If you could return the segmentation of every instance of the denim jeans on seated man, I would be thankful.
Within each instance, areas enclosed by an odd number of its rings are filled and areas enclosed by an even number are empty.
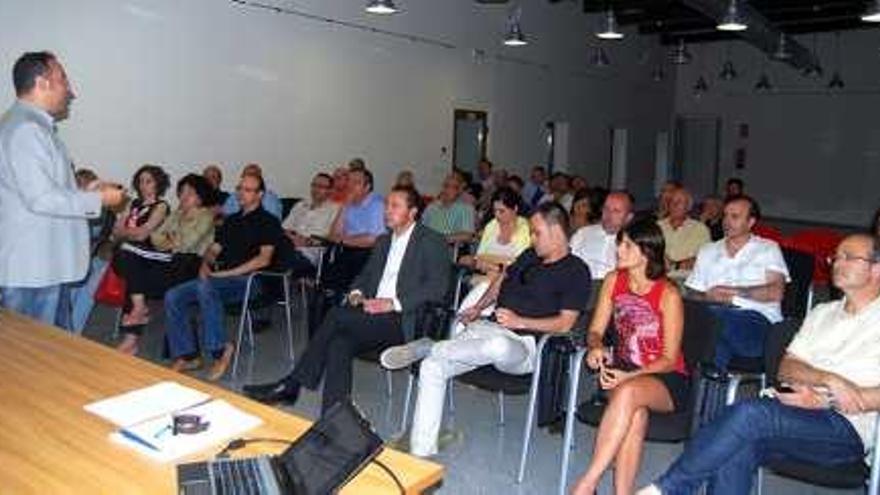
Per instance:
[[[166,323],[167,335],[171,356],[175,358],[184,357],[190,358],[195,357],[198,350],[195,339],[197,333],[190,327],[190,309],[197,307],[201,316],[202,328],[203,349],[216,355],[224,350],[224,345],[229,341],[225,324],[225,305],[242,302],[245,294],[248,276],[236,276],[238,277],[218,278],[212,277],[200,278],[181,284],[169,290],[165,296]],[[250,296],[251,301],[257,295],[258,285],[255,279]]]
[[[62,294],[68,292],[62,284],[38,288],[30,288],[4,287],[0,288],[0,306],[47,324],[61,326],[70,320],[61,317],[61,300]]]
[[[758,311],[742,309],[731,306],[715,305],[710,305],[709,309],[713,316],[721,321],[721,330],[717,338],[715,350],[715,364],[719,370],[726,370],[729,362],[733,356],[748,357],[761,357],[764,353],[764,343],[766,335],[772,326],[769,320]]]
[[[695,494],[703,483],[707,482],[709,495],[738,495],[750,493],[755,473],[759,466],[769,461],[784,459],[826,465],[844,464],[860,460],[864,456],[863,445],[859,435],[847,418],[832,409],[807,409],[784,405],[775,399],[756,399],[740,402],[727,408],[719,418],[702,428],[687,445],[684,452],[654,484],[663,495]]]

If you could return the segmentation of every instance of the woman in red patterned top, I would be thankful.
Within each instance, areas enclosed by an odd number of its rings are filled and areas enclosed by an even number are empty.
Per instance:
[[[602,286],[587,337],[590,349],[586,359],[587,365],[598,372],[600,386],[611,393],[597,433],[593,455],[587,470],[572,492],[576,495],[594,494],[604,472],[613,462],[615,494],[631,494],[639,467],[645,434],[647,430],[649,411],[671,412],[683,406],[688,394],[687,373],[681,349],[683,318],[683,306],[677,287],[665,277],[665,243],[659,227],[652,221],[640,221],[627,226],[617,236],[617,269],[606,276]],[[614,354],[604,348],[603,339],[613,317]]]

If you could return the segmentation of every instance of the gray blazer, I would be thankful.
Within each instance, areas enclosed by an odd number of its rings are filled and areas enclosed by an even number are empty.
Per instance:
[[[402,330],[407,341],[412,339],[415,332],[417,311],[427,303],[443,303],[449,289],[452,264],[449,249],[443,236],[417,222],[405,251],[397,281],[397,296],[402,308]],[[391,242],[391,233],[386,233],[379,237],[364,267],[352,284],[351,288],[360,290],[367,298],[375,297],[382,277]]]
[[[71,161],[64,145],[57,134],[53,118],[43,110],[22,101],[17,101],[0,119],[0,286],[37,288],[78,281],[85,277],[89,261],[89,235],[87,219],[99,217],[101,209],[101,198],[98,192],[81,192],[76,187]]]

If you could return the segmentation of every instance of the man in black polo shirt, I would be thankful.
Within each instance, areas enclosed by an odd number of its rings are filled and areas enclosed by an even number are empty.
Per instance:
[[[214,242],[205,254],[197,279],[178,285],[166,293],[165,304],[167,327],[166,331],[171,353],[174,360],[171,368],[177,371],[198,367],[200,362],[193,332],[189,325],[188,311],[191,306],[197,304],[201,313],[203,348],[212,353],[214,361],[208,377],[214,381],[223,376],[231,361],[234,348],[228,338],[224,322],[224,304],[243,300],[249,274],[267,267],[271,264],[276,245],[282,239],[283,233],[278,219],[264,210],[260,204],[265,190],[263,179],[255,175],[244,175],[236,189],[237,198],[242,207],[240,211],[226,218],[222,226],[217,229]]]
[[[512,374],[526,374],[533,371],[536,360],[536,342],[534,334],[568,332],[573,328],[589,300],[591,279],[587,266],[578,258],[568,253],[568,219],[565,210],[556,203],[544,203],[538,207],[529,219],[533,247],[523,252],[502,277],[498,277],[476,305],[460,311],[459,320],[466,325],[449,340],[437,343],[424,339],[386,350],[381,357],[382,365],[392,370],[405,367],[420,359],[419,390],[410,440],[412,454],[419,456],[428,456],[437,453],[437,439],[442,417],[446,383],[451,378],[485,365],[492,365],[500,371]],[[494,321],[478,318],[481,312],[495,306]]]

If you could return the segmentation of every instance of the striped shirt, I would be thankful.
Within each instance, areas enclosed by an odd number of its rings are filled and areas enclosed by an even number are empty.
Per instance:
[[[443,235],[450,235],[458,233],[473,233],[475,230],[475,215],[473,206],[461,201],[456,201],[446,207],[438,200],[430,204],[423,213],[422,220],[422,224]]]

